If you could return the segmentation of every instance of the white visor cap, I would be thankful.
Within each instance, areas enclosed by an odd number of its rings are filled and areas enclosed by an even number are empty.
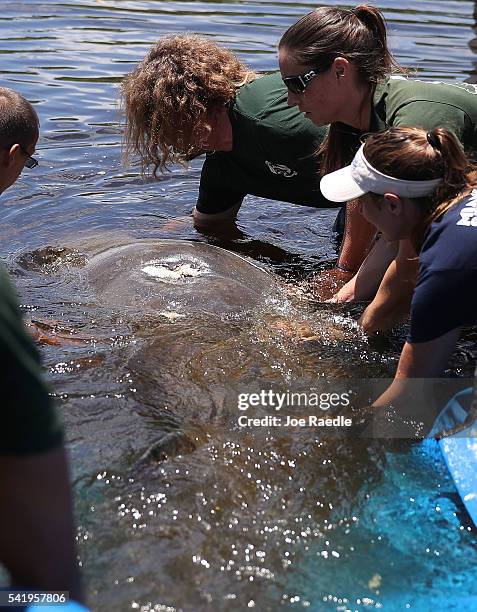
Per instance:
[[[375,169],[366,159],[363,152],[364,143],[356,154],[351,164],[341,169],[323,176],[320,182],[320,189],[325,198],[334,202],[343,202],[357,198],[369,192],[380,194],[391,193],[399,196],[411,198],[423,197],[433,194],[441,183],[443,179],[423,180],[424,181],[398,179],[384,174]]]

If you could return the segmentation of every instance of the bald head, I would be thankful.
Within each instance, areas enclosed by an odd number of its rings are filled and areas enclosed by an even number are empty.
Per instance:
[[[31,104],[17,92],[11,89],[0,87],[0,148],[4,149],[18,143],[24,150],[37,140],[39,133],[39,120],[36,112]]]

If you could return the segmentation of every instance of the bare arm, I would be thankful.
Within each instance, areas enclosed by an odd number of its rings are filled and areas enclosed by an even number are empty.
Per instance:
[[[396,257],[389,266],[382,280],[374,300],[367,307],[360,319],[360,323],[367,334],[380,330],[388,329],[404,316],[408,314],[413,292],[417,278],[418,264],[417,254],[409,240],[401,240],[399,244],[399,249]]]
[[[404,421],[413,422],[414,424],[410,429],[411,435],[417,431],[414,429],[415,423],[421,423],[422,428],[419,433],[425,433],[432,427],[436,415],[441,406],[434,406],[434,378],[439,377],[445,369],[448,359],[458,340],[460,333],[460,328],[456,328],[431,341],[413,344],[406,342],[403,348],[394,380],[385,392],[373,402],[373,408],[381,408],[392,406],[396,413]]]
[[[385,273],[391,262],[396,256],[398,249],[398,242],[388,242],[381,236],[379,236],[361,266],[357,274],[345,285],[340,290],[332,299],[333,302],[339,302],[366,301],[374,298]]]
[[[66,590],[70,592],[70,597],[78,601],[82,600],[74,542],[75,535],[72,514],[72,505],[65,449],[61,446],[47,452],[22,456],[4,455],[0,456],[0,487],[2,494],[0,500],[0,558],[10,572],[13,584],[20,586],[53,590]]]
[[[359,269],[371,247],[373,239],[376,233],[376,228],[365,219],[361,213],[359,200],[353,200],[346,203],[346,218],[344,235],[338,259],[338,265],[352,272],[356,272]]]
[[[346,218],[344,235],[336,267],[320,274],[312,281],[314,293],[318,299],[325,300],[336,294],[343,285],[352,279],[353,275],[357,272],[370,249],[377,229],[365,219],[361,213],[359,201],[354,200],[346,203]]]

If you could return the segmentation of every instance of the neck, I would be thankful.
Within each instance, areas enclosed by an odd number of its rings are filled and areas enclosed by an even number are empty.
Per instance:
[[[233,147],[233,138],[232,125],[229,118],[227,107],[223,106],[217,111],[215,119],[212,142],[210,142],[210,149],[216,151],[225,151],[223,152],[231,151]]]
[[[366,88],[362,88],[356,92],[355,96],[350,99],[346,107],[340,120],[343,123],[357,129],[362,132],[368,131],[370,127],[371,110],[373,94],[374,90],[367,85]]]

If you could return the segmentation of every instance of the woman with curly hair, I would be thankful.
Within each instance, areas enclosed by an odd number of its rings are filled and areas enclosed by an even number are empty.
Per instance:
[[[183,34],[163,37],[155,44],[141,63],[125,79],[121,88],[126,118],[125,141],[127,155],[138,154],[144,170],[150,170],[156,176],[174,162],[185,162],[202,153],[207,153],[202,170],[198,200],[194,212],[196,226],[218,225],[235,217],[245,195],[249,194],[314,207],[337,207],[324,199],[318,188],[319,170],[315,152],[324,139],[326,130],[315,126],[296,109],[287,105],[287,91],[278,73],[261,76],[250,70],[231,52],[209,39],[194,34]]]

